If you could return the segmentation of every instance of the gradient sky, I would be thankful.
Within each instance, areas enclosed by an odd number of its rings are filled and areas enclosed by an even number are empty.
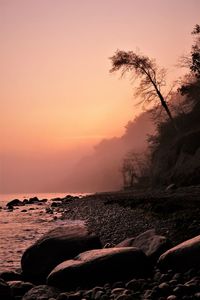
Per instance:
[[[189,52],[192,42],[191,32],[195,24],[200,22],[200,0],[61,0],[0,0],[0,66],[1,77],[0,84],[0,151],[2,185],[8,184],[8,180],[12,176],[13,181],[19,177],[18,172],[14,177],[13,173],[20,164],[29,175],[33,166],[39,162],[43,171],[53,157],[58,157],[61,165],[64,158],[68,157],[68,161],[75,159],[84,153],[104,137],[109,137],[122,134],[124,125],[139,112],[139,108],[134,108],[133,91],[129,80],[119,80],[119,75],[109,74],[110,64],[108,57],[112,56],[117,49],[128,50],[134,50],[138,48],[145,54],[157,59],[159,64],[169,69],[169,80],[174,80],[181,71],[174,68],[178,58],[183,54]],[[59,163],[55,158],[54,164]]]

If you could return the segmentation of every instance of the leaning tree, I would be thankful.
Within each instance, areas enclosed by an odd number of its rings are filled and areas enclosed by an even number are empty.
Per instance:
[[[131,51],[123,51],[117,50],[114,56],[111,57],[112,67],[110,71],[111,72],[121,71],[122,77],[126,73],[131,73],[132,78],[139,79],[139,85],[136,90],[136,95],[141,97],[143,102],[148,103],[153,102],[154,104],[159,101],[166,112],[172,123],[175,129],[177,130],[177,128],[166,100],[161,92],[161,88],[166,85],[165,79],[166,75],[166,71],[162,68],[158,68],[157,64],[156,64],[155,60],[149,58],[149,57],[138,54]]]

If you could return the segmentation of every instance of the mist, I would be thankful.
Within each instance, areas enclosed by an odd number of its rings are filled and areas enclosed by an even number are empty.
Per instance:
[[[133,121],[130,122],[125,126],[123,135],[119,137],[112,137],[109,139],[103,139],[99,141],[87,141],[87,143],[79,143],[67,150],[46,150],[39,147],[31,151],[25,146],[15,152],[9,151],[1,153],[1,193],[50,192],[94,192],[121,189],[122,185],[122,180],[120,171],[122,160],[125,154],[131,150],[138,152],[144,152],[147,146],[146,137],[147,133],[152,134],[154,127],[150,119],[149,113],[143,113]]]
[[[73,167],[72,172],[67,174],[65,181],[61,183],[59,190],[64,191],[65,187],[75,192],[93,192],[115,190],[121,189],[123,185],[122,180],[121,171],[122,161],[125,155],[130,151],[134,151],[138,153],[142,153],[146,151],[148,145],[147,140],[147,134],[153,134],[155,129],[149,112],[145,112],[128,123],[125,127],[123,136],[117,137],[113,137],[109,139],[104,139],[94,146],[93,153],[90,155],[85,156]]]
[[[0,193],[24,193],[28,192],[32,193],[41,192],[59,192],[60,181],[64,179],[67,173],[71,173],[75,164],[82,156],[92,152],[92,145],[82,145],[80,149],[77,147],[68,150],[46,151],[36,150],[32,152],[27,151],[25,148],[17,153],[12,152],[12,151],[1,153],[1,163],[0,186]],[[68,190],[63,187],[63,190]]]

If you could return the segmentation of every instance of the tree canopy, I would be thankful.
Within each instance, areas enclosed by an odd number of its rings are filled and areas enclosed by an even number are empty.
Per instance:
[[[132,78],[140,79],[139,85],[136,91],[136,95],[138,96],[140,95],[143,101],[146,103],[154,102],[155,105],[159,100],[173,124],[176,129],[173,118],[167,103],[161,91],[161,88],[166,85],[165,77],[166,73],[165,69],[158,67],[154,59],[151,59],[147,56],[137,54],[132,51],[125,51],[117,50],[114,56],[111,57],[112,67],[110,72],[115,72],[120,70],[123,76],[126,72],[131,73]]]

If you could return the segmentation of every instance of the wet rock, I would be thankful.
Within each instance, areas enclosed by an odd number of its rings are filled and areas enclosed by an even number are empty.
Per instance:
[[[28,291],[23,297],[22,300],[31,300],[42,299],[57,298],[58,294],[59,294],[59,290],[58,290],[53,287],[52,287],[45,285],[38,285],[40,286],[36,286]]]
[[[0,299],[5,300],[11,300],[11,290],[8,284],[2,279],[0,279]]]
[[[158,265],[160,269],[164,270],[169,269],[184,271],[185,271],[194,267],[198,268],[199,266],[200,268],[200,235],[199,235],[176,246],[170,249],[161,255],[158,261]]]
[[[131,247],[127,248],[114,248],[94,250],[89,251],[82,253],[76,257],[72,260],[65,261],[56,267],[49,275],[47,279],[48,284],[61,288],[65,288],[72,289],[78,286],[85,287],[90,286],[94,286],[98,284],[104,284],[107,282],[113,282],[129,278],[135,276],[145,276],[149,270],[149,263],[148,259],[144,253],[140,250],[136,248]]]
[[[57,228],[48,232],[35,243],[24,252],[21,262],[23,274],[28,281],[39,282],[43,282],[52,269],[60,263],[77,255],[81,252],[88,250],[97,248],[101,248],[101,244],[99,238],[88,230],[86,226],[82,225],[70,225]]]
[[[154,262],[158,259],[160,255],[170,248],[172,247],[172,243],[165,237],[163,236],[157,235],[154,229],[151,229],[133,238],[129,238],[118,244],[116,247],[136,247],[140,249]]]

